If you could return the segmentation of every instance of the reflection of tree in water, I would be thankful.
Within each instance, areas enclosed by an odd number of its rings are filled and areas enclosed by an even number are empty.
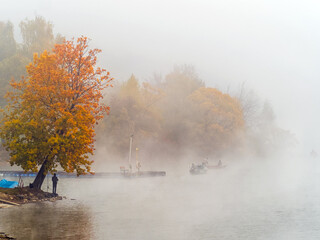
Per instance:
[[[20,207],[14,207],[7,209],[3,209],[2,213],[0,213],[0,219],[6,221],[1,221],[0,228],[18,239],[92,239],[93,233],[93,227],[91,221],[91,215],[85,206],[72,202],[73,205],[69,204],[49,203],[33,204]]]

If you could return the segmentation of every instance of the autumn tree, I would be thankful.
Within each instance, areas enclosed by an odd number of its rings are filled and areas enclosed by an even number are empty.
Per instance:
[[[205,88],[203,87],[193,92],[189,97],[190,104],[189,105],[189,116],[186,120],[189,134],[188,138],[191,148],[205,156],[212,155],[216,155],[226,150],[226,148],[231,148],[234,144],[234,140],[237,139],[237,134],[244,128],[244,123],[243,114],[239,102],[234,98],[227,94],[225,94],[214,88]]]
[[[109,76],[109,72],[96,66],[99,49],[89,49],[87,37],[81,37],[75,41],[66,41],[62,44],[55,46],[52,54],[45,51],[39,56],[35,54],[32,62],[27,67],[27,77],[18,82],[11,82],[14,89],[8,96],[9,104],[4,114],[0,131],[0,136],[4,140],[3,144],[10,153],[10,164],[20,166],[26,171],[39,171],[33,183],[34,187],[40,189],[47,173],[54,170],[60,165],[65,171],[70,172],[76,171],[78,176],[90,171],[90,166],[92,162],[88,157],[93,154],[94,148],[95,124],[102,118],[104,113],[109,111],[109,107],[100,103],[102,96],[102,90],[109,86],[112,79]]]

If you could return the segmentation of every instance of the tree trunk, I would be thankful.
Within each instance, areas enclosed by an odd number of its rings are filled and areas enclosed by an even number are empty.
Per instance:
[[[46,165],[48,161],[47,158],[43,163],[33,183],[32,182],[32,187],[37,189],[41,189],[41,187],[43,183],[43,181],[44,181],[47,174],[46,167]]]

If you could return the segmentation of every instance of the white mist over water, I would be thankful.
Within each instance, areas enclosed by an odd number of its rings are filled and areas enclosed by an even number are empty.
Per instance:
[[[77,236],[83,239],[206,239],[318,239],[320,235],[320,208],[318,201],[320,194],[320,187],[315,183],[319,181],[319,164],[313,159],[306,158],[296,159],[276,159],[258,163],[250,159],[234,164],[228,164],[227,168],[218,170],[211,170],[205,175],[191,175],[187,172],[183,175],[171,171],[164,177],[128,179],[88,178],[61,178],[58,187],[59,194],[67,196],[67,199],[53,203],[37,204],[32,204],[0,210],[0,229],[17,237],[25,236],[29,239],[54,239],[73,239]],[[49,218],[55,226],[58,232],[53,231],[52,226],[40,228]]]

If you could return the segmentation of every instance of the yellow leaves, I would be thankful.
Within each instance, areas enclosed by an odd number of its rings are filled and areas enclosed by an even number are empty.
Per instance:
[[[224,94],[218,90],[213,88],[200,88],[195,91],[189,96],[190,104],[190,108],[193,115],[189,120],[191,125],[194,128],[192,132],[192,138],[197,140],[197,143],[201,151],[205,152],[208,154],[213,151],[224,150],[222,149],[230,145],[230,144],[237,135],[237,131],[241,130],[244,125],[243,115],[238,101],[227,94]]]
[[[50,166],[54,167],[57,161],[65,170],[70,171],[76,170],[78,174],[84,173],[91,163],[87,155],[93,153],[94,126],[97,121],[102,118],[104,113],[109,111],[109,107],[99,103],[102,97],[101,91],[111,85],[110,73],[103,69],[96,67],[97,55],[101,50],[88,48],[88,40],[85,36],[73,41],[66,41],[62,44],[56,45],[52,54],[45,51],[40,55],[35,54],[33,61],[27,67],[28,77],[19,82],[13,82],[12,86],[17,90],[11,95],[11,109],[4,116],[5,127],[0,130],[1,138],[5,139],[5,144],[11,151],[11,163],[19,165],[26,170],[33,169],[45,159],[52,163]]]
[[[227,118],[231,119],[233,117],[241,119],[243,123],[243,118],[241,108],[237,100],[233,98],[227,94],[224,94],[218,90],[213,88],[201,88],[196,91],[190,95],[189,99],[198,106],[199,110],[211,111],[217,115],[222,115]]]

